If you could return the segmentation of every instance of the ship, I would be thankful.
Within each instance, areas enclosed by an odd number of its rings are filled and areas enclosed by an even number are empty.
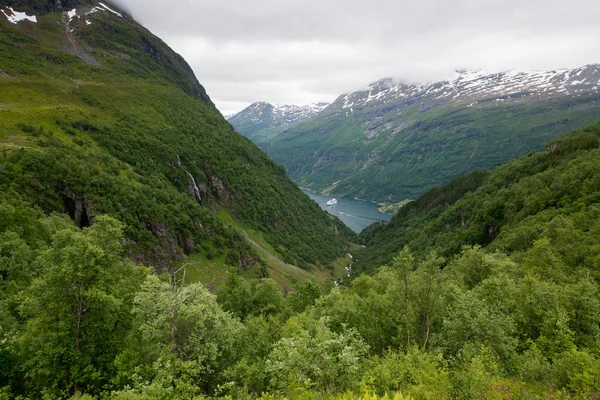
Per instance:
[[[327,202],[327,206],[331,206],[336,204],[337,202],[338,201],[334,198],[328,201]]]

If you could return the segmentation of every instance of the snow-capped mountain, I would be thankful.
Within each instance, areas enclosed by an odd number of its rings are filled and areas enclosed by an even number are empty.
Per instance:
[[[282,125],[288,126],[300,121],[307,119],[313,116],[324,109],[329,103],[315,103],[317,104],[312,104],[300,106],[296,105],[273,105],[272,110],[273,119],[282,120]]]
[[[564,69],[560,70],[522,72],[512,71],[491,73],[480,70],[466,70],[458,71],[453,79],[429,83],[409,84],[390,78],[383,79],[371,84],[367,89],[348,94],[341,95],[330,107],[328,111],[344,109],[356,109],[390,103],[408,103],[421,102],[424,109],[440,104],[466,102],[469,106],[488,101],[509,101],[526,97],[537,99],[575,95],[581,95],[600,90],[600,64],[594,64],[571,70]]]
[[[416,197],[429,187],[436,186],[476,169],[485,169],[541,147],[556,137],[600,120],[600,65],[594,64],[571,70],[512,72],[458,71],[451,79],[427,83],[409,83],[394,79],[383,79],[371,84],[365,89],[339,96],[335,101],[310,119],[294,124],[262,146],[273,159],[285,166],[290,177],[303,186],[340,196],[364,198],[379,201],[397,201]]]
[[[240,112],[226,118],[235,127],[237,131],[259,144],[270,139],[282,131],[297,123],[308,119],[316,115],[328,106],[328,103],[319,103],[299,106],[297,105],[275,105],[265,102],[257,102],[252,104]]]

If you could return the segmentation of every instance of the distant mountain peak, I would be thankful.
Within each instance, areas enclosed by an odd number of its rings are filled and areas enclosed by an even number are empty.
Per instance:
[[[273,104],[266,102],[255,102],[240,112],[231,116],[227,116],[227,120],[235,127],[237,131],[248,137],[255,142],[260,143],[259,138],[265,135],[271,137],[299,122],[309,119],[324,110],[329,104],[324,102],[305,105]]]
[[[404,99],[408,103],[420,102],[427,108],[438,105],[453,102],[467,102],[474,104],[481,101],[503,101],[526,96],[541,98],[548,98],[567,95],[576,95],[600,90],[600,64],[590,64],[572,70],[564,69],[529,71],[522,71],[514,70],[495,72],[491,72],[480,69],[465,69],[457,70],[454,78],[432,82],[425,82],[409,84],[395,78],[385,78],[371,84],[365,89],[351,93],[342,95],[331,105],[330,110],[358,109],[368,107],[375,107],[383,103],[394,102]]]

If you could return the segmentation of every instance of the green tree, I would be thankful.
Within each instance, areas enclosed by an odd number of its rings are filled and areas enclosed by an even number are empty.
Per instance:
[[[421,263],[419,267],[411,276],[411,290],[414,304],[415,324],[415,334],[419,336],[415,338],[422,350],[426,349],[429,342],[432,331],[435,327],[441,308],[439,302],[442,292],[443,278],[441,268],[445,260],[433,252],[428,255],[425,261]]]
[[[408,246],[404,246],[403,250],[392,260],[392,268],[398,270],[401,275],[402,293],[402,305],[404,316],[404,329],[406,336],[406,343],[407,347],[411,345],[411,315],[412,311],[411,296],[411,288],[410,275],[414,268],[414,258]]]
[[[239,361],[227,371],[227,378],[232,381],[243,390],[258,395],[263,391],[267,389],[268,383],[268,375],[266,369],[267,359],[277,341],[281,338],[282,332],[282,325],[280,320],[275,317],[261,315],[247,318],[244,322],[244,326],[240,335],[240,347],[238,351],[238,355]]]
[[[314,305],[316,301],[321,295],[321,289],[314,281],[306,281],[295,286],[293,291],[286,296],[285,302],[292,313],[301,313],[308,307]]]
[[[122,224],[108,216],[98,216],[93,226],[82,230],[74,229],[59,230],[53,237],[51,246],[38,257],[37,264],[42,270],[40,277],[35,279],[24,293],[20,311],[26,322],[19,340],[25,377],[31,384],[31,390],[41,391],[56,396],[81,390],[97,393],[108,383],[114,372],[112,361],[124,344],[123,340],[129,328],[129,309],[139,281],[145,272],[135,268],[130,261],[122,258]]]
[[[480,299],[471,291],[465,292],[454,286],[444,299],[447,308],[443,319],[443,323],[433,342],[442,349],[449,356],[455,356],[466,346],[474,348],[485,346],[494,352],[506,365],[510,365],[516,354],[517,341],[515,337],[515,323],[511,317],[503,313],[494,305],[489,305]]]
[[[383,355],[373,357],[368,360],[364,373],[363,382],[374,389],[380,395],[396,392],[409,393],[418,398],[432,398],[439,399],[448,398],[451,389],[445,360],[439,352],[434,353],[426,352],[414,346],[403,352],[388,350]]]
[[[224,310],[228,311],[242,320],[252,311],[252,289],[250,283],[246,280],[234,273],[230,273],[224,285],[219,288],[216,293],[218,302]]]
[[[254,283],[252,292],[252,306],[251,315],[277,315],[282,311],[283,303],[283,296],[280,288],[275,281],[269,278],[266,278]]]
[[[360,337],[356,330],[349,328],[344,330],[340,333],[336,333],[329,329],[325,319],[314,320],[305,320],[297,326],[288,327],[292,333],[286,336],[277,342],[267,361],[267,370],[271,377],[271,388],[276,389],[286,389],[297,385],[308,388],[314,387],[321,391],[338,392],[357,387],[361,361],[367,355],[368,347]],[[299,323],[293,318],[287,325]]]
[[[216,386],[223,371],[235,361],[234,354],[240,332],[241,324],[228,313],[223,311],[212,294],[200,284],[189,284],[176,289],[176,296],[172,283],[161,281],[156,275],[149,275],[134,300],[133,314],[134,320],[134,328],[131,348],[121,356],[120,360],[126,368],[131,368],[127,373],[132,375],[136,367],[141,367],[143,372],[142,381],[150,380],[159,388],[175,387],[178,395],[195,395],[213,390]],[[128,360],[137,354],[137,360],[133,364]]]

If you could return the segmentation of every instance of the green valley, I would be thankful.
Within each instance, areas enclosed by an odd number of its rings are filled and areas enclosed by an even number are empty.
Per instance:
[[[386,200],[385,209],[396,214],[389,222],[368,225],[358,236],[299,189],[284,169],[225,120],[185,60],[115,4],[93,0],[9,0],[0,6],[0,400],[43,400],[298,399],[302,400],[531,399],[597,399],[600,395],[600,127],[597,66],[535,74],[489,74],[461,72],[455,81],[416,87],[386,81],[310,111],[281,106],[253,106],[242,121],[249,124],[263,116],[276,125],[244,134],[265,139],[263,148],[288,162],[290,176],[325,192]],[[490,93],[497,84],[523,91],[511,98]]]
[[[337,100],[316,115],[295,124],[282,132],[257,141],[270,157],[285,166],[290,177],[300,185],[315,191],[342,197],[366,199],[379,202],[396,202],[415,198],[429,188],[443,184],[470,171],[488,168],[530,151],[559,136],[592,123],[600,118],[599,65],[590,65],[570,71],[542,71],[530,73],[487,73],[479,71],[461,71],[454,80],[422,84],[408,84],[389,79],[377,81],[364,90],[339,96]],[[229,118],[234,126],[238,116]],[[260,137],[260,131],[252,137]]]

